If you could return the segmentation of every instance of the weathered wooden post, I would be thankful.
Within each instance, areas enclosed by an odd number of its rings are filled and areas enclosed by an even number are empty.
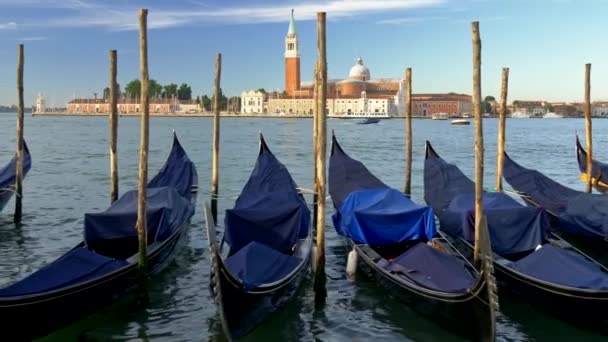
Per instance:
[[[138,191],[137,228],[137,232],[139,244],[139,264],[140,274],[143,280],[147,272],[147,233],[146,210],[146,193],[148,165],[149,129],[149,83],[147,49],[147,9],[139,9],[139,16],[140,38],[140,55],[141,89],[141,107],[140,145],[139,166]]]
[[[508,84],[509,68],[503,68],[502,71],[501,94],[500,102],[499,115],[499,124],[498,135],[497,150],[496,183],[496,191],[502,192],[503,188],[502,186],[503,164],[504,160],[505,138],[505,126],[508,90]]]
[[[479,29],[479,22],[475,21],[472,25],[473,64],[473,107],[475,126],[475,234],[474,259],[477,265],[480,263],[480,238],[481,226],[483,218],[483,205],[482,201],[483,191],[483,162],[484,158],[483,143],[483,136],[481,104],[481,43]]]
[[[585,67],[585,107],[584,107],[586,134],[586,144],[587,152],[586,169],[587,177],[586,192],[590,193],[592,190],[592,178],[593,174],[592,157],[592,131],[591,112],[590,89],[590,82],[591,64],[587,63]]]
[[[326,295],[326,290],[325,285],[326,281],[325,270],[325,240],[324,233],[325,229],[326,167],[326,103],[327,77],[326,46],[326,12],[319,12],[317,15],[317,27],[318,39],[317,43],[318,53],[318,60],[315,72],[315,82],[317,91],[317,95],[315,103],[315,114],[317,117],[317,143],[315,147],[316,169],[315,181],[317,197],[316,244],[316,252],[314,286],[317,304],[324,302]]]
[[[411,68],[407,68],[405,74],[406,89],[405,102],[405,118],[406,126],[405,124],[406,134],[406,162],[405,185],[404,194],[411,197],[411,186],[412,152],[412,111],[411,94],[412,96],[411,86],[412,82],[411,81],[412,72]]]
[[[213,132],[212,155],[212,173],[211,196],[211,210],[214,221],[217,222],[217,200],[219,185],[219,154],[220,132],[220,102],[219,98],[220,94],[221,64],[221,53],[217,53],[216,57],[215,72],[214,93],[213,112],[214,110],[213,119]]]
[[[23,169],[23,136],[24,114],[24,100],[23,93],[24,89],[23,82],[24,54],[24,45],[19,43],[18,48],[17,80],[18,102],[17,115],[16,134],[17,132],[16,163],[15,198],[16,200],[14,216],[14,223],[21,223],[22,213],[22,191]]]
[[[317,162],[316,153],[317,149],[318,131],[318,117],[316,109],[316,103],[318,96],[318,91],[317,87],[316,78],[318,63],[314,64],[314,73],[313,77],[315,81],[313,87],[313,137],[313,148],[314,154],[313,159],[313,190],[313,221],[316,225],[317,215],[317,203],[318,195],[316,192],[317,185],[316,187]],[[316,266],[315,262],[313,262],[313,271]]]
[[[110,106],[110,114],[109,118],[110,130],[110,180],[111,181],[110,190],[111,204],[115,202],[118,198],[119,187],[118,180],[117,149],[117,127],[118,123],[117,102],[117,54],[116,50],[110,50],[110,100],[109,98]]]

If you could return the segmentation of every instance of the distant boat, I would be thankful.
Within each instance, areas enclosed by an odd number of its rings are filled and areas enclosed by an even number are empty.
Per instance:
[[[448,118],[448,113],[433,113],[431,119],[434,120],[447,120]]]
[[[451,121],[451,125],[470,125],[470,121],[466,119],[455,119]]]
[[[563,118],[563,116],[559,114],[557,114],[553,112],[548,112],[541,118],[548,119],[556,119]]]
[[[378,118],[368,118],[357,122],[357,124],[376,124],[380,122],[382,120]]]
[[[530,114],[529,114],[522,112],[517,111],[517,112],[512,113],[511,118],[522,119],[526,119],[530,118]]]
[[[348,119],[352,119],[375,118],[388,119],[392,117],[387,113],[385,112],[359,112],[355,113],[351,112],[352,113],[337,113],[329,114],[328,117],[333,118]]]

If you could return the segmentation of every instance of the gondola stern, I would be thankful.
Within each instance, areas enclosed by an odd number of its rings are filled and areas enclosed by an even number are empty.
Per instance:
[[[342,154],[345,154],[344,150],[343,150],[338,141],[335,134],[334,130],[332,128],[332,146],[330,154],[330,156],[334,156],[335,153],[338,152]]]
[[[272,153],[267,144],[261,131],[259,133],[259,155],[263,154],[265,152]]]
[[[425,160],[428,159],[436,158],[441,159],[441,158],[431,145],[430,141],[427,140],[425,143]]]

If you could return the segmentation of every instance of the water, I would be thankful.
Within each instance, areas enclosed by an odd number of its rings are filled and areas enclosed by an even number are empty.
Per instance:
[[[55,259],[82,239],[83,213],[103,210],[109,203],[108,123],[105,117],[36,117],[26,116],[25,136],[33,157],[33,166],[24,184],[24,209],[23,226],[15,227],[11,221],[12,201],[0,216],[0,287],[21,278]],[[173,264],[152,282],[150,305],[140,308],[129,298],[114,303],[94,315],[50,335],[44,340],[135,340],[192,341],[217,340],[221,330],[215,308],[208,294],[208,258],[201,203],[208,200],[211,172],[211,120],[207,118],[151,118],[149,170],[151,176],[160,168],[170,150],[172,129],[176,130],[183,145],[198,168],[200,188],[198,207],[186,239]],[[346,242],[335,234],[328,214],[327,245],[328,298],[324,309],[315,310],[311,280],[307,282],[297,298],[278,315],[273,316],[245,340],[304,341],[318,340],[331,341],[353,340],[460,341],[456,337],[392,299],[370,279],[360,274],[354,282],[345,277]],[[220,172],[220,213],[232,205],[254,164],[258,147],[258,133],[262,130],[271,149],[288,168],[300,187],[312,189],[312,120],[276,119],[231,119],[221,121]],[[579,190],[585,187],[579,180],[574,151],[574,130],[584,133],[584,121],[579,119],[556,120],[507,120],[507,150],[513,158],[525,166],[535,167],[557,180]],[[355,125],[353,121],[328,120],[328,129],[334,129],[346,152],[364,162],[368,168],[390,186],[402,190],[404,175],[404,120],[387,120],[378,125]],[[502,290],[498,330],[499,341],[600,340],[599,336],[579,329],[545,314]],[[431,140],[438,153],[447,160],[455,163],[468,175],[473,176],[473,126],[451,126],[448,121],[414,120],[413,199],[422,204],[424,140]],[[119,169],[121,193],[136,187],[139,138],[139,119],[121,117],[119,131]],[[497,120],[487,118],[485,124],[485,164],[486,188],[494,188],[495,150]],[[14,115],[4,114],[0,116],[0,165],[4,165],[14,154]],[[608,161],[608,136],[599,133],[608,130],[608,120],[595,120],[594,152],[598,159]]]

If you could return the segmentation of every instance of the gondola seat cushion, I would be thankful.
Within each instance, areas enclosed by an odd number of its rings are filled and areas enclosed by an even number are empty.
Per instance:
[[[382,258],[378,265],[388,271],[402,274],[423,287],[437,291],[453,293],[462,293],[466,292],[472,288],[476,282],[476,279],[463,261],[455,256],[444,253],[424,243],[418,243],[392,261],[387,261]]]
[[[368,244],[374,246],[382,246],[409,241],[422,240],[427,241],[432,239],[436,233],[433,209],[431,207],[417,205],[399,191],[389,188],[370,189],[351,192],[345,199],[337,212],[333,217],[335,227],[338,234],[345,236],[359,244]]]
[[[299,258],[284,254],[264,244],[258,242],[252,241],[233,255],[229,256],[225,261],[226,267],[234,277],[240,280],[246,290],[253,289],[263,284],[275,282],[285,277],[297,267],[301,261]]]
[[[80,283],[111,272],[126,265],[127,262],[110,258],[102,255],[97,254],[83,247],[79,247],[69,252],[60,258],[25,278],[7,287],[0,290],[0,297],[18,296],[50,291]]]
[[[531,277],[568,287],[593,290],[608,290],[608,272],[604,272],[598,265],[586,259],[580,255],[548,244],[547,243],[533,253],[522,259],[511,264],[512,268]]]

